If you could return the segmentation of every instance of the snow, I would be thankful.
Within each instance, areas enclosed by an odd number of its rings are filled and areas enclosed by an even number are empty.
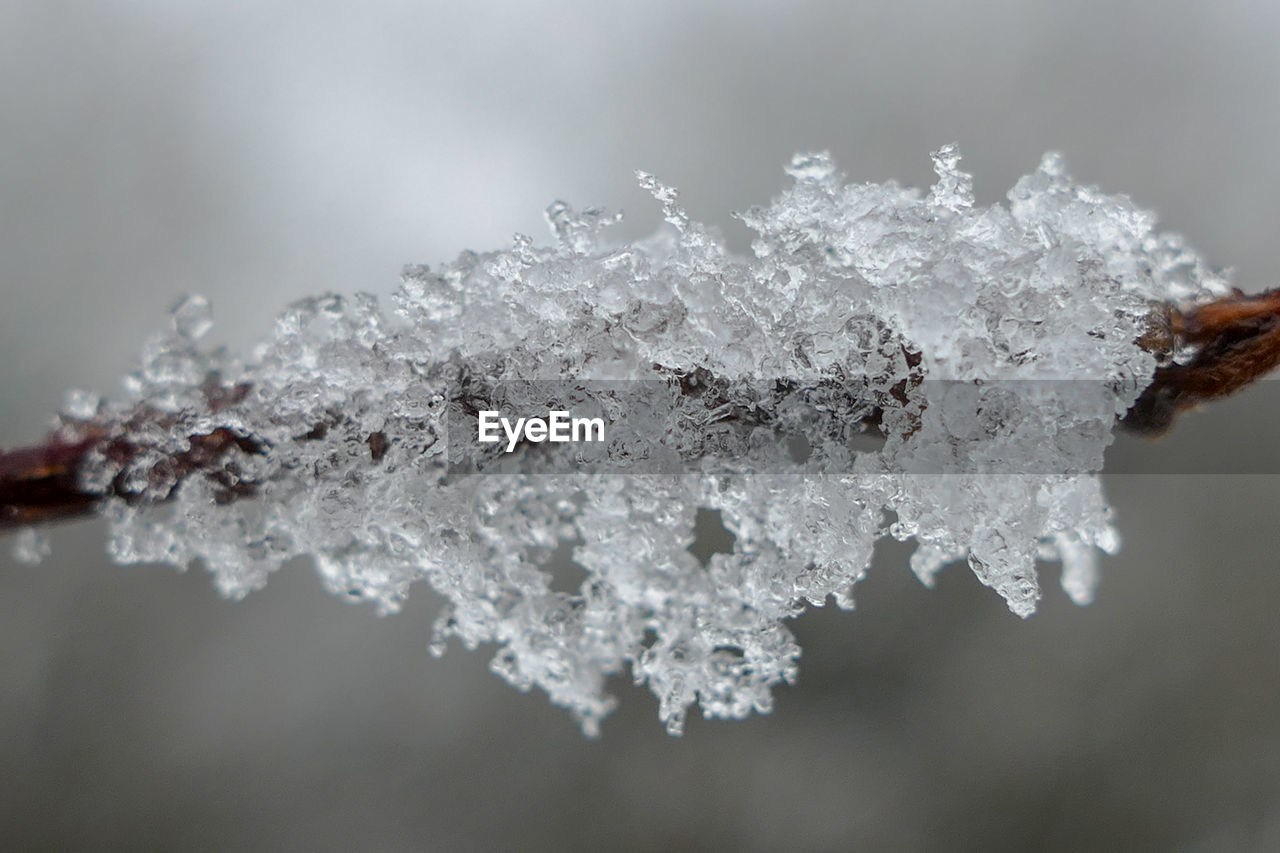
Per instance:
[[[927,193],[893,183],[847,183],[827,154],[798,155],[787,169],[793,184],[770,204],[738,214],[756,233],[751,257],[736,257],[681,208],[676,190],[641,172],[668,225],[646,241],[618,245],[607,238],[616,215],[555,203],[546,212],[556,241],[546,247],[518,234],[509,250],[464,254],[439,267],[408,266],[389,313],[367,294],[303,299],[279,317],[274,335],[245,360],[199,345],[212,321],[207,301],[193,296],[175,308],[172,329],[149,343],[120,400],[80,395],[68,403],[68,420],[93,412],[137,449],[127,460],[100,455],[83,473],[86,487],[129,491],[106,504],[114,560],[207,564],[221,593],[236,598],[262,586],[285,560],[309,554],[330,591],[393,613],[416,581],[425,581],[448,601],[431,647],[497,645],[491,668],[518,689],[541,688],[593,735],[614,704],[604,681],[624,671],[654,691],[666,729],[677,735],[695,703],[705,716],[737,718],[772,709],[772,688],[796,678],[799,650],[785,623],[809,605],[850,607],[879,538],[916,541],[911,568],[927,586],[948,563],[964,562],[1021,617],[1041,598],[1035,560],[1061,561],[1063,589],[1081,605],[1095,594],[1098,552],[1113,553],[1120,543],[1097,475],[1115,423],[1154,373],[1157,357],[1138,346],[1154,302],[1221,294],[1226,283],[1176,238],[1153,232],[1154,217],[1125,198],[1076,184],[1054,154],[1010,190],[1007,205],[978,206],[954,145],[933,154],[938,183]],[[578,414],[611,413],[617,436],[602,449],[582,444],[579,456],[475,444],[473,402],[496,397],[515,415],[545,414],[553,397]],[[220,427],[256,444],[225,451],[217,477],[175,472],[168,462]],[[689,550],[699,509],[718,510],[735,546],[702,564]],[[552,554],[566,543],[585,576],[574,590],[553,589]]]

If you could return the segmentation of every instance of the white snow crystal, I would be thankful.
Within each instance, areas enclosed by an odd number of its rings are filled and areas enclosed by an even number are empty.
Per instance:
[[[52,552],[47,533],[26,525],[16,533],[11,548],[11,555],[16,562],[31,565],[37,565]]]
[[[548,210],[555,246],[518,235],[509,251],[464,254],[439,268],[407,267],[390,315],[368,294],[299,301],[279,318],[274,335],[244,364],[198,346],[211,321],[207,301],[191,297],[175,310],[173,330],[150,343],[122,401],[76,400],[69,412],[105,411],[134,452],[100,456],[84,474],[85,486],[110,494],[111,552],[117,561],[206,562],[223,594],[237,597],[263,585],[284,560],[308,553],[333,593],[395,611],[415,581],[424,580],[449,601],[431,646],[497,644],[492,669],[520,690],[538,686],[593,733],[614,704],[604,681],[626,669],[655,693],[667,730],[677,734],[695,702],[705,716],[734,718],[771,710],[773,686],[795,679],[799,651],[785,620],[830,598],[846,609],[881,536],[918,542],[910,567],[926,585],[947,564],[964,561],[1022,617],[1041,597],[1034,561],[1063,561],[1062,587],[1079,604],[1093,596],[1097,554],[1119,544],[1097,476],[1114,424],[1150,379],[1157,360],[1137,344],[1154,302],[1222,293],[1225,285],[1176,239],[1152,232],[1154,218],[1128,200],[1073,183],[1053,154],[1009,192],[1009,205],[977,206],[953,145],[934,154],[938,183],[927,193],[895,184],[847,184],[827,154],[798,155],[787,170],[795,182],[774,203],[739,214],[756,233],[751,257],[736,257],[681,207],[675,190],[641,172],[670,226],[644,242],[615,245],[603,230],[619,217],[557,203]],[[554,458],[541,446],[480,451],[465,427],[477,401],[497,399],[519,414],[545,413],[552,398],[611,415],[624,437]],[[704,564],[689,550],[699,509],[718,511],[735,544]],[[581,583],[559,590],[555,554],[570,554]],[[192,474],[172,460],[220,459]]]

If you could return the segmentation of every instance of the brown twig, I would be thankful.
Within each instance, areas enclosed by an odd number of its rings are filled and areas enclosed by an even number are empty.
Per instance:
[[[49,522],[90,514],[101,496],[85,492],[78,483],[78,472],[86,453],[101,440],[102,435],[92,433],[79,441],[69,442],[56,433],[41,445],[0,453],[0,531],[21,526]]]
[[[1172,361],[1157,369],[1149,386],[1118,425],[1128,431],[1152,437],[1168,431],[1179,413],[1239,390],[1280,365],[1280,288],[1251,296],[1238,292],[1206,304],[1186,307],[1166,306],[1152,313],[1151,331],[1139,341],[1144,348],[1166,357],[1184,347],[1193,347],[1193,356],[1183,364]],[[113,496],[135,501],[140,493],[119,479],[100,491],[86,489],[79,475],[93,453],[125,464],[144,448],[130,439],[129,429],[159,415],[142,409],[125,424],[124,433],[91,422],[71,423],[52,433],[42,444],[0,453],[0,533],[20,527],[92,515],[101,501]],[[154,495],[158,483],[163,501],[190,475],[207,476],[217,487],[217,500],[228,501],[253,494],[257,485],[240,477],[236,454],[257,454],[266,450],[262,440],[223,428],[189,436],[189,449],[164,457],[149,469],[148,493]],[[215,412],[241,401],[250,390],[246,384],[225,388],[213,376],[206,390],[210,411]],[[387,450],[389,437],[380,431],[367,437],[372,460],[379,463]],[[319,424],[298,440],[324,437],[326,424]],[[866,424],[874,430],[877,412]]]
[[[94,514],[99,501],[113,495],[134,503],[141,493],[122,478],[118,478],[101,491],[89,490],[81,481],[82,470],[91,454],[99,454],[117,463],[128,463],[142,451],[141,445],[92,423],[71,423],[52,433],[44,444],[0,453],[0,532],[27,525],[39,524]],[[239,477],[235,459],[236,451],[252,454],[264,451],[260,442],[222,427],[210,432],[190,435],[188,449],[162,457],[149,468],[147,486],[159,489],[166,500],[188,475],[201,474],[218,485],[217,499],[224,502],[253,494],[256,485]]]
[[[1127,431],[1154,437],[1166,432],[1180,413],[1197,407],[1205,402],[1234,393],[1280,366],[1280,288],[1249,296],[1237,290],[1230,295],[1203,305],[1168,310],[1151,339],[1158,340],[1170,350],[1188,346],[1194,347],[1194,355],[1184,363],[1173,362],[1157,369],[1152,381],[1120,423]]]

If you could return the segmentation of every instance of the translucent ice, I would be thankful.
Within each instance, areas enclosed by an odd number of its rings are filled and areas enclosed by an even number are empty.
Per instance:
[[[618,217],[557,203],[548,210],[554,246],[517,235],[510,250],[464,254],[441,267],[408,266],[389,314],[370,295],[324,296],[296,303],[279,318],[274,335],[244,364],[198,346],[211,321],[207,302],[191,297],[176,308],[172,330],[149,343],[124,400],[77,397],[66,406],[67,421],[92,417],[123,441],[82,472],[86,487],[109,495],[110,551],[118,561],[205,562],[224,595],[240,596],[262,585],[285,560],[308,553],[333,593],[394,612],[415,581],[424,580],[449,601],[430,646],[496,644],[492,669],[519,689],[538,686],[593,733],[613,705],[604,680],[626,669],[655,693],[667,729],[679,733],[690,705],[715,718],[769,711],[773,686],[794,679],[799,652],[785,620],[830,598],[847,609],[880,536],[918,542],[910,567],[928,585],[944,565],[963,561],[1020,616],[1031,614],[1040,595],[1035,560],[1060,560],[1063,588],[1079,604],[1093,597],[1098,553],[1119,544],[1096,474],[1115,422],[1151,378],[1157,358],[1138,344],[1155,301],[1221,294],[1226,286],[1176,239],[1152,232],[1154,218],[1125,199],[1075,184],[1052,154],[1011,190],[1008,205],[978,207],[953,145],[934,154],[938,182],[928,193],[894,184],[847,184],[827,154],[798,155],[787,170],[794,182],[774,203],[739,214],[756,233],[751,257],[734,257],[680,206],[675,190],[641,173],[670,227],[635,245],[611,244],[604,229]],[[509,455],[477,449],[461,426],[482,400],[530,414],[545,410],[553,397],[630,423],[627,436],[559,462],[533,444]],[[735,545],[704,564],[689,551],[699,510],[717,510]],[[582,581],[568,591],[558,588],[556,560],[568,553]]]
[[[32,565],[37,565],[51,553],[51,546],[46,534],[31,527],[24,527],[19,530],[15,536],[11,548],[11,555],[16,562]]]

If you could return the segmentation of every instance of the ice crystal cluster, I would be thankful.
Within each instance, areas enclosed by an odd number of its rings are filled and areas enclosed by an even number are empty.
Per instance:
[[[1225,285],[1175,238],[1153,232],[1154,217],[1126,199],[1074,183],[1054,154],[1014,186],[1005,205],[978,206],[953,146],[933,154],[938,181],[927,193],[894,183],[847,183],[826,154],[796,156],[787,170],[793,182],[773,203],[738,214],[755,233],[750,257],[733,256],[714,232],[687,217],[673,189],[641,172],[667,223],[654,237],[631,245],[610,241],[607,227],[618,217],[557,203],[549,209],[552,246],[518,234],[509,250],[464,254],[447,265],[408,267],[388,312],[370,295],[318,297],[293,305],[278,320],[273,337],[244,361],[198,344],[211,323],[207,303],[192,297],[175,310],[173,330],[151,342],[123,400],[76,397],[63,417],[107,423],[130,442],[129,454],[100,453],[85,473],[85,486],[109,495],[110,552],[117,562],[204,563],[228,597],[260,588],[285,560],[308,554],[331,591],[394,612],[417,580],[424,580],[447,601],[429,647],[496,645],[492,669],[520,690],[538,686],[594,733],[613,705],[605,680],[619,673],[649,685],[669,732],[679,733],[692,704],[706,716],[736,718],[772,708],[772,687],[795,679],[800,652],[785,621],[829,600],[846,609],[881,536],[917,542],[910,568],[928,585],[942,566],[963,561],[1020,616],[1029,615],[1040,596],[1035,560],[1061,561],[1063,588],[1079,604],[1093,596],[1097,554],[1119,544],[1097,475],[1116,420],[1148,383],[1159,357],[1141,344],[1156,301],[1220,294]],[[550,464],[543,445],[481,454],[462,427],[478,398],[497,394],[506,408],[545,413],[551,396],[630,422],[629,436]],[[184,472],[172,461],[218,430],[237,438],[215,476]],[[700,510],[718,512],[734,547],[703,562],[690,551]],[[661,399],[627,400],[627,383],[659,388]]]

